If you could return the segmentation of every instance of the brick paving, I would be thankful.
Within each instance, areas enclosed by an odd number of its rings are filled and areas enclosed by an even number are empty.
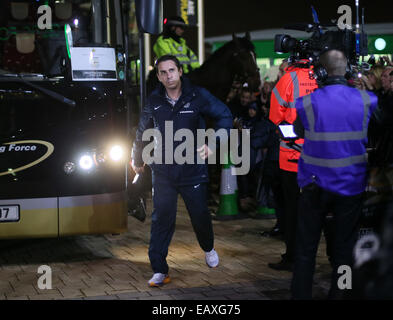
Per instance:
[[[215,247],[220,257],[220,266],[215,269],[208,268],[204,261],[204,254],[199,247],[183,202],[179,198],[178,213],[175,234],[169,249],[168,261],[172,282],[160,288],[149,288],[146,283],[152,274],[147,253],[150,234],[150,216],[142,223],[132,217],[128,219],[128,232],[118,235],[80,236],[56,239],[4,240],[0,241],[0,300],[48,300],[52,299],[121,300],[276,300],[290,299],[289,290],[291,273],[283,271],[279,272],[267,267],[267,263],[278,261],[284,248],[284,243],[276,239],[261,237],[258,232],[270,229],[274,224],[275,220],[263,220],[247,219],[227,221],[213,221],[215,236]],[[323,300],[327,295],[330,267],[325,254],[325,246],[322,240],[318,253],[314,289],[314,298]],[[38,288],[37,281],[40,276],[37,272],[39,265],[49,265],[52,269],[52,290],[42,290]],[[148,211],[151,212],[151,202],[148,201]]]

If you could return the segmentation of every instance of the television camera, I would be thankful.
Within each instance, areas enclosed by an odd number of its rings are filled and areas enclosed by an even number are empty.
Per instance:
[[[327,76],[326,70],[319,64],[319,58],[324,52],[334,49],[344,52],[348,60],[348,78],[360,77],[362,73],[370,69],[369,63],[364,62],[364,56],[368,56],[368,42],[367,35],[364,31],[364,8],[362,12],[362,27],[360,30],[359,19],[359,0],[356,0],[357,16],[357,22],[355,30],[350,29],[347,25],[345,29],[340,29],[339,26],[333,23],[323,24],[320,23],[315,8],[311,6],[313,19],[313,23],[298,23],[284,26],[285,29],[304,31],[312,34],[310,38],[299,40],[288,35],[284,34],[277,34],[275,37],[275,52],[290,53],[289,63],[308,68],[313,65],[313,77],[319,82],[323,82]],[[362,62],[359,61],[362,55]],[[303,62],[308,60],[308,63]]]

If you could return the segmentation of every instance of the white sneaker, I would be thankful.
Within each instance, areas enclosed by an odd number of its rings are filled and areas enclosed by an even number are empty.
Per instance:
[[[217,252],[213,249],[209,252],[205,252],[205,259],[206,263],[210,268],[214,268],[218,266],[219,262],[219,258]]]
[[[170,282],[170,278],[168,274],[158,273],[154,273],[153,277],[148,281],[149,286],[152,287],[157,287],[161,286]]]

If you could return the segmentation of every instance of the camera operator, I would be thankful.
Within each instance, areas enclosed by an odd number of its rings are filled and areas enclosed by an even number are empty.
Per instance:
[[[373,93],[349,87],[345,78],[347,59],[342,51],[330,50],[320,55],[320,63],[327,73],[328,77],[323,87],[297,101],[296,110],[299,118],[295,122],[295,129],[300,137],[299,126],[304,128],[304,144],[302,153],[299,160],[298,183],[302,191],[299,202],[299,213],[296,234],[296,255],[291,290],[293,299],[311,299],[313,276],[315,268],[315,260],[325,216],[329,212],[333,212],[333,234],[332,263],[333,267],[329,297],[333,299],[340,297],[340,291],[338,285],[338,268],[343,265],[352,266],[352,251],[358,235],[357,228],[361,214],[362,204],[362,198],[367,182],[367,159],[366,155],[367,133],[370,118],[377,106],[377,98]]]
[[[298,166],[297,162],[301,153],[288,146],[285,141],[281,141],[279,158],[280,174],[285,202],[285,214],[281,217],[284,230],[284,235],[286,248],[286,252],[282,256],[282,260],[277,263],[268,263],[269,267],[276,270],[292,270],[294,259],[295,236],[297,216],[297,206],[300,190],[297,184],[297,174]],[[285,73],[280,79],[272,91],[269,118],[276,126],[285,121],[291,125],[295,120],[296,116],[295,102],[297,98],[310,94],[318,87],[316,80],[310,78],[309,72],[310,72],[309,62],[305,56],[300,56],[297,62],[291,62]],[[303,145],[303,139],[299,139],[294,142],[299,145]]]

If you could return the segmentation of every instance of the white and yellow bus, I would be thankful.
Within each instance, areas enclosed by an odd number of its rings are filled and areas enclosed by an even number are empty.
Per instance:
[[[131,1],[121,0],[72,0],[34,1],[2,0],[0,6],[0,239],[40,237],[56,237],[85,234],[121,233],[127,230],[126,171],[130,147],[127,136],[130,113],[127,104],[127,87],[129,72],[127,33],[127,16]],[[159,9],[158,1],[140,1],[140,12]]]

